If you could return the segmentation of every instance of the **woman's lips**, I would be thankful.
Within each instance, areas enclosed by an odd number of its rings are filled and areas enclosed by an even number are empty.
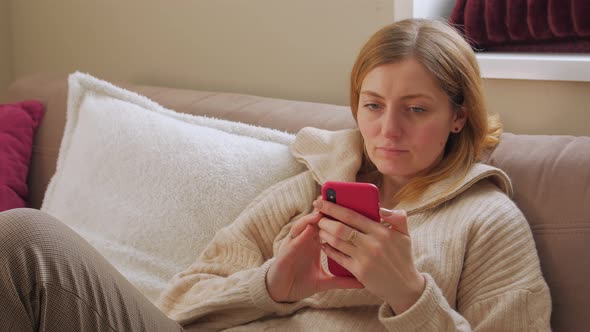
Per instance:
[[[377,150],[381,153],[386,156],[399,156],[409,152],[409,150],[397,148],[382,147],[378,147]]]

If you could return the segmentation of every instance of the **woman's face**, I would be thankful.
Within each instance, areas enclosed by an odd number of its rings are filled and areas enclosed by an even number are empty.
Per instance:
[[[427,169],[443,158],[444,148],[450,133],[456,129],[461,130],[466,121],[466,114],[463,110],[455,111],[451,108],[449,100],[430,71],[415,59],[411,58],[402,61],[380,66],[370,71],[362,82],[357,117],[358,126],[365,142],[367,152],[370,159],[382,174],[399,184],[405,184],[414,176]]]

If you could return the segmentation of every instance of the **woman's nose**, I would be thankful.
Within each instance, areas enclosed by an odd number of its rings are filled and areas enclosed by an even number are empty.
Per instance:
[[[386,114],[382,123],[382,135],[387,138],[399,137],[403,133],[403,129],[402,120],[400,115],[398,111],[392,110],[386,110]]]

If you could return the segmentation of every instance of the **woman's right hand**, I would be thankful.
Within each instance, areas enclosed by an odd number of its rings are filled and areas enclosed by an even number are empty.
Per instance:
[[[315,210],[314,212],[301,218],[293,224],[289,234],[280,247],[277,257],[267,272],[266,281],[267,288],[273,300],[277,302],[294,302],[308,297],[316,293],[332,289],[338,289],[363,288],[363,285],[354,278],[336,277],[324,270],[321,263],[321,246],[319,236],[318,222],[325,216]]]

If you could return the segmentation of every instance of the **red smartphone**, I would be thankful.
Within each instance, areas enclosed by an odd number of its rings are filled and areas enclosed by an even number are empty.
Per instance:
[[[322,187],[322,197],[323,199],[350,209],[376,222],[380,222],[379,209],[380,205],[379,194],[379,189],[374,185],[370,183],[343,182],[327,181]],[[351,277],[355,278],[349,271],[328,257],[328,266],[330,273],[336,276]]]

